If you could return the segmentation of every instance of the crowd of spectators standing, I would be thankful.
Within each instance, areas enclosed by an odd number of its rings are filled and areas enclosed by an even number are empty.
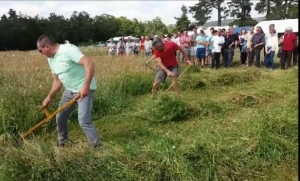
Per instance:
[[[203,29],[198,34],[196,26],[190,30],[186,30],[176,33],[173,35],[166,35],[160,37],[156,35],[152,37],[146,36],[142,36],[140,41],[121,38],[117,44],[112,41],[108,43],[109,55],[111,56],[120,55],[118,56],[128,55],[126,56],[137,55],[151,57],[153,53],[152,43],[154,39],[159,38],[165,42],[172,41],[183,48],[195,65],[199,65],[203,68],[207,67],[217,69],[223,66],[226,68],[232,68],[234,58],[237,53],[236,49],[239,49],[239,61],[241,66],[254,66],[259,67],[263,66],[270,70],[274,70],[274,62],[276,55],[280,61],[280,69],[287,69],[293,65],[298,65],[298,36],[293,31],[291,27],[287,27],[284,34],[279,36],[275,28],[274,24],[270,24],[268,33],[263,31],[258,25],[254,31],[254,27],[250,27],[248,33],[244,28],[238,33],[234,33],[233,27],[231,26],[227,29],[217,29],[211,28],[209,36]],[[178,62],[183,62],[183,55],[177,50],[176,55]]]

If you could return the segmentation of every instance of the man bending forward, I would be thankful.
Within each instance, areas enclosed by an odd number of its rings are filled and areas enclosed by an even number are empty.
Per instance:
[[[177,44],[171,41],[165,42],[165,43],[160,40],[161,39],[156,39],[152,44],[152,46],[154,50],[154,56],[157,62],[158,67],[158,71],[154,82],[152,88],[152,96],[155,96],[156,93],[160,83],[164,83],[167,76],[171,77],[172,79],[173,88],[176,93],[179,94],[179,87],[177,82],[177,78],[179,74],[178,65],[178,63],[175,55],[174,52],[178,50],[182,53],[188,63],[191,65],[191,61],[188,58],[188,56],[183,48],[178,46]]]
[[[78,105],[78,117],[79,123],[89,141],[94,147],[101,146],[100,138],[95,127],[92,122],[91,118],[91,114],[93,93],[96,88],[96,83],[94,77],[94,64],[91,59],[81,53],[78,47],[72,44],[58,44],[51,38],[43,34],[37,41],[37,47],[39,52],[48,57],[48,61],[54,80],[52,84],[52,87],[48,95],[43,102],[43,107],[48,107],[59,90],[64,86],[65,88],[59,106],[60,107],[65,104],[79,94],[81,98],[77,100]],[[74,108],[74,105],[69,107],[56,115],[57,128],[58,134],[58,146],[64,146],[68,138],[68,134],[67,125],[70,114]]]

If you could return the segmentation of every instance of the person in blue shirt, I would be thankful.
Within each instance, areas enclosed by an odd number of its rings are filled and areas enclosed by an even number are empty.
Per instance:
[[[201,66],[204,67],[204,63],[206,54],[207,44],[207,39],[205,35],[204,30],[200,30],[200,35],[197,36],[196,41],[197,45],[196,54],[197,61],[200,63],[201,61]]]

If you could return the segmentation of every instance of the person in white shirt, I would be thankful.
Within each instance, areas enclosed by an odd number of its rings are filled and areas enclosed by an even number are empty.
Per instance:
[[[265,45],[265,51],[266,55],[265,60],[265,67],[270,70],[273,70],[274,64],[274,56],[278,53],[279,47],[279,40],[276,34],[276,31],[274,30],[270,32],[270,36],[268,38]]]
[[[179,38],[178,34],[181,35],[179,33],[175,33],[172,38],[173,39],[171,40],[179,46],[181,45],[180,42],[180,36]],[[178,49],[176,52],[176,58],[178,62],[182,57],[182,55],[180,51]]]
[[[133,43],[130,38],[128,38],[126,44],[126,52],[127,56],[129,56],[133,54],[134,41]]]
[[[212,41],[212,63],[211,68],[213,68],[218,69],[220,66],[221,51],[223,44],[224,46],[225,41],[224,37],[222,35],[222,30],[220,29],[217,30],[219,31],[213,30],[212,34],[213,34],[211,41]]]
[[[171,41],[175,43],[179,46],[180,46],[180,39],[177,34],[178,33],[176,33],[172,36]],[[181,57],[180,58],[181,54],[181,53],[178,49],[175,53],[175,54],[177,61],[179,61]]]
[[[275,32],[275,34],[278,38],[278,34],[276,33],[275,26],[274,24],[270,24],[269,27],[269,33],[265,33],[265,42],[267,42],[267,39],[271,37],[271,32]],[[266,55],[266,51],[264,46],[264,58]]]
[[[112,41],[114,40],[112,38],[109,44],[108,42],[109,56],[112,57],[115,55],[116,51],[115,52],[116,48],[116,44]]]
[[[124,42],[124,39],[122,38],[121,37],[117,45],[117,54],[121,56],[123,56],[125,54],[125,50],[126,46]]]
[[[171,41],[177,44],[180,42],[178,41],[177,43],[177,34],[175,34],[171,37]]]
[[[134,55],[138,55],[139,54],[139,50],[140,44],[136,38],[133,43],[133,51]]]
[[[144,47],[145,45],[145,55],[148,56],[152,56],[152,41],[150,40],[149,39],[147,35],[145,38]]]

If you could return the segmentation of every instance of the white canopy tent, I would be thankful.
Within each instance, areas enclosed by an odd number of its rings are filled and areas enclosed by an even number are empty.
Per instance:
[[[298,33],[298,19],[286,19],[282,20],[278,20],[262,21],[257,24],[254,28],[257,28],[255,27],[260,26],[263,30],[264,32],[268,32],[269,30],[269,26],[270,24],[274,24],[275,25],[275,29],[277,33],[284,33],[286,28],[288,27],[292,27],[293,31],[293,32]]]
[[[125,39],[123,40],[128,40],[128,38],[131,40],[138,40],[140,39],[132,36],[127,36],[123,38]],[[123,37],[115,37],[113,38],[112,38],[114,42],[118,42],[120,39],[121,38]],[[110,39],[108,40],[106,41],[109,42],[110,42],[111,39]]]

